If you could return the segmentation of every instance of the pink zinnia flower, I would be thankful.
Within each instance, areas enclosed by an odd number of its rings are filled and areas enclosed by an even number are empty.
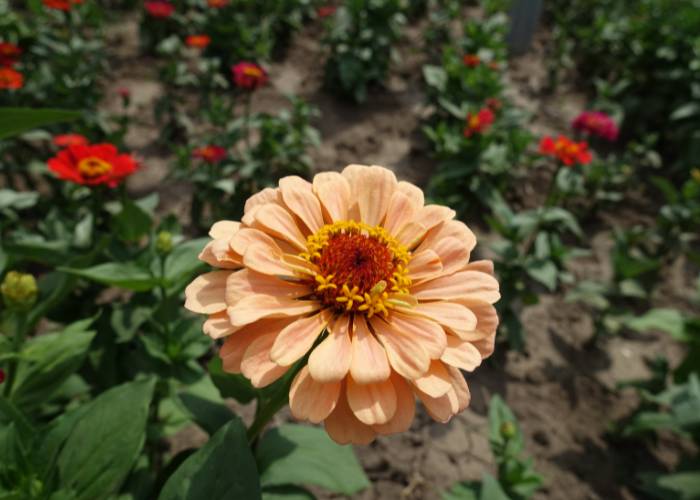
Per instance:
[[[155,18],[166,18],[170,17],[173,13],[175,9],[174,5],[167,1],[161,0],[151,0],[144,3],[145,8],[149,15]]]
[[[232,67],[233,79],[234,82],[237,87],[248,90],[255,90],[265,85],[268,80],[267,74],[263,68],[257,64],[250,62],[243,61],[236,64]]]
[[[572,127],[577,130],[589,135],[597,136],[612,142],[617,139],[619,131],[617,126],[612,118],[608,115],[602,112],[596,111],[583,111],[572,123]]]
[[[399,182],[390,170],[377,166],[350,165],[341,172],[318,173],[311,183],[295,176],[281,178],[278,188],[267,188],[247,200],[242,221],[219,221],[210,229],[212,240],[200,254],[200,259],[218,269],[198,277],[187,287],[185,308],[208,316],[202,330],[213,339],[226,338],[220,352],[225,371],[244,374],[255,387],[265,387],[284,376],[291,367],[308,355],[308,362],[295,374],[289,394],[290,412],[298,419],[323,424],[330,437],[339,443],[367,444],[377,436],[406,431],[414,419],[416,397],[436,421],[446,422],[469,405],[470,393],[461,370],[473,371],[493,352],[498,318],[493,304],[501,297],[491,261],[470,261],[477,239],[467,225],[454,219],[456,212],[444,206],[425,204],[423,192],[411,183]]]

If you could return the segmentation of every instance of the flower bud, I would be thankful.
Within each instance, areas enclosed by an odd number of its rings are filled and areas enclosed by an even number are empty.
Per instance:
[[[38,294],[38,288],[35,278],[30,274],[26,274],[15,271],[8,272],[0,286],[0,290],[5,304],[9,309],[24,310],[28,310],[35,304]]]
[[[691,177],[697,182],[700,183],[700,168],[693,168],[690,173],[691,173]]]
[[[173,245],[173,238],[171,233],[167,231],[160,231],[157,236],[156,247],[158,253],[165,255],[171,252]]]
[[[502,424],[500,428],[500,432],[501,436],[505,439],[512,439],[516,434],[517,430],[513,422],[507,421]]]

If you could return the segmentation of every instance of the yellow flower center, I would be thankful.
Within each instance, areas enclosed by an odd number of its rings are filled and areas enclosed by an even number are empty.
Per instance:
[[[408,275],[407,265],[410,258],[410,252],[381,227],[353,221],[341,221],[325,226],[307,238],[307,251],[299,255],[304,259],[316,265],[319,270],[311,284],[318,299],[325,305],[341,312],[363,312],[369,317],[379,313],[387,315],[390,308],[394,307],[396,294],[408,294],[411,281]]]
[[[86,177],[96,177],[104,174],[112,170],[112,165],[108,162],[96,157],[87,157],[79,161],[78,165],[78,169],[81,174]]]
[[[243,73],[248,76],[256,78],[260,78],[264,75],[261,69],[255,66],[251,65],[246,65],[243,69]]]

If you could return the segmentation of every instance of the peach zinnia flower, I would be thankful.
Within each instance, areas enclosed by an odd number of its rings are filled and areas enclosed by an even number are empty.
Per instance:
[[[22,88],[24,84],[24,79],[23,74],[9,67],[0,67],[0,89],[7,89],[14,90]]]
[[[454,219],[455,212],[445,206],[425,205],[422,191],[412,184],[397,181],[393,173],[383,167],[350,165],[342,173],[328,172],[317,174],[311,183],[294,176],[281,178],[278,188],[268,188],[248,199],[241,222],[218,221],[209,232],[213,239],[201,253],[200,259],[219,269],[196,278],[186,289],[186,307],[193,312],[210,315],[203,328],[211,338],[226,338],[220,353],[225,371],[246,375],[255,387],[265,387],[281,377],[309,353],[308,363],[297,372],[288,395],[291,411],[296,418],[324,424],[329,435],[339,443],[368,443],[378,435],[407,431],[414,417],[416,396],[434,419],[444,423],[469,405],[470,393],[460,369],[471,371],[493,352],[498,318],[493,304],[501,297],[491,261],[469,261],[477,240],[467,225]]]

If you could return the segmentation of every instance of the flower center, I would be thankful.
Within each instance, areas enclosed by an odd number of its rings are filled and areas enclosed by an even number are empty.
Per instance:
[[[261,69],[251,65],[244,67],[242,72],[247,76],[249,76],[258,79],[262,77],[263,75]]]
[[[410,255],[407,249],[380,227],[352,221],[342,221],[322,227],[318,232],[307,237],[307,252],[301,254],[301,257],[315,264],[319,270],[312,285],[316,296],[325,305],[340,311],[364,312],[370,317],[377,313],[387,314],[391,305],[390,294],[406,294],[412,281],[408,277],[407,265]]]
[[[79,161],[78,165],[78,169],[81,174],[86,177],[96,177],[105,174],[112,170],[112,165],[108,162],[96,157],[88,157]]]

